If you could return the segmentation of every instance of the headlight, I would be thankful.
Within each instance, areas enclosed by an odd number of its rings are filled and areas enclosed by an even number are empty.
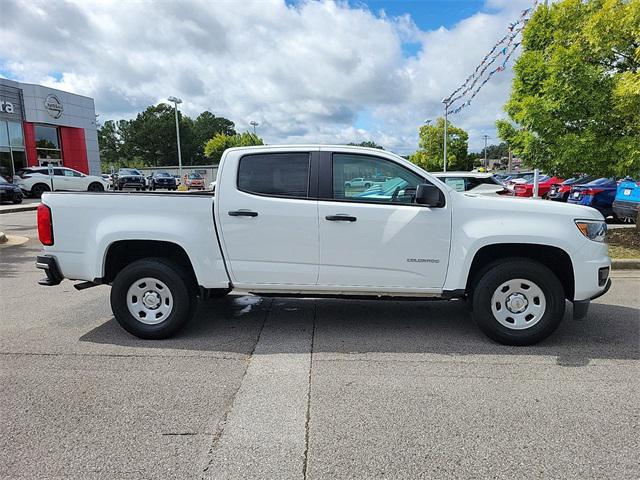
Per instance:
[[[584,220],[575,220],[575,224],[583,235],[587,238],[593,241],[600,242],[606,241],[607,225],[604,221],[600,221],[594,220],[595,221]]]

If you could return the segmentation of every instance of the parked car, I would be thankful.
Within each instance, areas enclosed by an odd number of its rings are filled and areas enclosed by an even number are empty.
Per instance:
[[[612,206],[615,216],[623,221],[632,222],[636,222],[640,221],[639,215],[640,213],[640,181],[637,181],[631,178],[626,178],[619,183],[614,201]]]
[[[618,184],[616,178],[599,178],[585,184],[573,186],[567,201],[571,203],[588,206],[597,209],[605,218],[614,214],[612,206],[616,195]]]
[[[369,188],[374,183],[372,180],[368,180],[362,177],[357,177],[343,183],[346,188]]]
[[[172,175],[165,171],[159,171],[157,172],[153,172],[149,179],[149,188],[152,190],[161,189],[176,190],[177,186],[176,179]]]
[[[540,176],[538,186],[538,196],[544,198],[554,184],[562,183],[565,180],[557,177]],[[532,197],[534,185],[533,179],[525,183],[519,183],[514,185],[513,190],[513,195],[520,197]]]
[[[122,168],[116,173],[114,185],[115,190],[122,190],[125,188],[135,188],[137,191],[146,189],[146,181],[144,175],[139,170],[128,168]]]
[[[457,191],[461,192],[465,192],[482,195],[503,195],[509,193],[509,191],[496,175],[491,173],[457,172],[438,172],[433,174],[434,176],[453,188]]]
[[[198,173],[192,172],[184,175],[184,183],[188,190],[194,189],[201,190],[205,189],[204,181],[204,177]]]
[[[0,176],[0,203],[5,202],[11,202],[14,204],[18,204],[22,203],[23,198],[23,194],[21,188],[17,185],[10,182],[4,178],[5,177]]]
[[[591,299],[603,295],[609,287],[610,260],[605,241],[607,226],[600,212],[582,206],[537,200],[528,201],[461,194],[410,162],[390,152],[363,148],[318,145],[296,147],[259,146],[228,149],[222,154],[216,194],[170,196],[124,195],[45,194],[38,211],[38,233],[44,248],[35,265],[47,273],[42,285],[58,285],[64,277],[84,281],[80,288],[101,284],[111,285],[110,301],[115,317],[122,327],[141,338],[164,338],[176,333],[194,313],[199,297],[222,296],[234,289],[272,296],[399,298],[469,299],[475,321],[486,334],[500,342],[516,345],[534,344],[551,334],[564,318],[566,299],[573,302],[573,316],[584,317]],[[350,162],[383,169],[396,187],[385,196],[364,197],[344,187],[344,173],[354,168]],[[317,182],[309,182],[310,175],[317,175]]]
[[[21,188],[25,195],[40,198],[43,192],[52,190],[51,189],[53,183],[53,191],[83,191],[100,192],[108,189],[108,182],[100,176],[88,175],[67,167],[54,167],[52,179],[49,176],[48,167],[30,167],[19,170],[14,178],[14,183]]]
[[[566,202],[570,193],[572,187],[578,185],[584,184],[596,179],[595,177],[591,176],[581,175],[583,176],[576,176],[559,183],[552,185],[547,194],[547,199],[558,201]]]

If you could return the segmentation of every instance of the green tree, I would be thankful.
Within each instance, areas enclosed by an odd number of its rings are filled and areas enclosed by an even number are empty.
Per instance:
[[[640,172],[640,29],[640,0],[564,0],[547,7],[537,8],[523,33],[523,52],[516,64],[511,96],[505,108],[515,125],[502,121],[497,123],[498,133],[528,165],[542,169],[547,173],[567,176],[581,172],[597,175],[622,175]]]
[[[370,148],[374,148],[378,149],[385,150],[384,147],[370,140],[369,140],[357,143],[349,143],[346,145],[353,146],[357,146]]]
[[[208,160],[204,150],[205,143],[216,135],[221,134],[231,136],[236,134],[235,127],[233,122],[223,117],[217,117],[210,111],[203,112],[194,120],[192,128],[193,134],[193,140],[195,147],[194,164],[205,164]]]
[[[207,141],[204,147],[204,152],[207,158],[213,163],[217,163],[220,161],[222,154],[226,149],[235,147],[259,145],[264,145],[263,139],[253,133],[245,132],[241,134],[229,135],[222,133],[217,134]]]
[[[172,106],[162,103],[154,106],[150,106],[129,122],[127,136],[127,153],[131,156],[140,157],[146,166],[158,166],[177,165],[177,148],[175,124],[175,112]],[[181,143],[181,151],[184,163],[189,165],[193,149],[191,145],[192,131],[192,121],[179,113],[179,120]]]
[[[429,171],[439,171],[443,169],[444,161],[444,119],[439,117],[434,125],[424,125],[420,127],[419,134],[419,149],[409,158],[412,162]],[[473,166],[468,159],[468,133],[462,129],[453,125],[450,121],[447,128],[448,132],[447,151],[447,170],[470,170]]]

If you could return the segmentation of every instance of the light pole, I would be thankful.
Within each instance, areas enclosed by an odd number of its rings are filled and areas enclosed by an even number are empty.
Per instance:
[[[442,101],[445,107],[445,111],[444,134],[444,154],[443,171],[446,172],[447,170],[447,150],[448,136],[447,132],[448,126],[448,112],[449,100],[450,99],[446,98]]]
[[[181,155],[180,138],[179,125],[178,108],[178,104],[182,103],[182,99],[172,96],[170,96],[167,100],[174,103],[175,113],[176,132],[177,140],[177,146],[179,169],[179,176],[181,182],[182,180],[182,164]]]
[[[256,134],[256,128],[259,124],[259,123],[255,121],[251,121],[250,124],[251,125],[253,126],[253,132],[255,136]]]

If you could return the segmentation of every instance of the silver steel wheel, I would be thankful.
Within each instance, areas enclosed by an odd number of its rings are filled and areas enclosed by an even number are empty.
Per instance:
[[[491,307],[493,315],[499,323],[507,328],[515,330],[521,330],[529,328],[538,323],[543,316],[546,310],[546,299],[544,294],[540,287],[535,283],[526,279],[512,279],[501,284],[494,292],[491,301]]]
[[[173,298],[170,290],[165,283],[157,279],[149,277],[145,277],[136,281],[129,287],[126,300],[128,309],[132,316],[142,323],[153,325],[163,322],[171,314],[173,307]]]

